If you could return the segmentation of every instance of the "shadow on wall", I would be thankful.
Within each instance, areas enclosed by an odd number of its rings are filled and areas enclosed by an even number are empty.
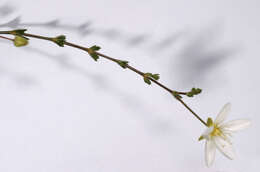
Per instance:
[[[218,80],[221,80],[221,78],[225,78],[225,72],[223,72],[225,61],[232,59],[239,49],[229,46],[221,46],[219,38],[221,38],[221,28],[214,25],[214,27],[207,28],[205,29],[201,29],[200,33],[192,34],[188,40],[183,43],[185,44],[181,47],[176,56],[171,59],[170,65],[175,67],[168,67],[171,69],[169,74],[178,78],[181,83],[181,87],[189,88],[194,86],[203,85],[211,86],[214,84],[218,85]]]
[[[129,107],[133,110],[135,115],[138,119],[142,119],[150,131],[151,130],[156,133],[168,133],[172,131],[172,127],[168,119],[164,119],[154,112],[146,104],[130,94],[119,89],[110,84],[108,80],[102,75],[98,75],[91,72],[87,70],[72,63],[69,57],[65,54],[59,54],[55,55],[51,54],[46,51],[42,50],[29,46],[22,49],[31,53],[35,53],[39,55],[39,57],[43,57],[55,63],[67,72],[72,72],[75,74],[80,75],[89,80],[90,80],[94,87],[100,91],[103,90],[105,93],[110,94],[118,99],[122,105]],[[147,40],[148,36],[140,34],[140,35],[129,36],[129,34],[125,34],[125,36],[119,31],[115,29],[98,29],[100,28],[91,29],[91,22],[86,22],[80,25],[76,26],[63,24],[57,19],[46,22],[41,23],[37,22],[26,23],[21,21],[21,15],[7,22],[0,24],[0,27],[8,27],[14,29],[20,28],[35,27],[44,27],[49,28],[66,30],[78,33],[81,36],[85,36],[89,34],[99,35],[101,37],[113,40],[117,40],[121,39],[125,44],[133,47],[139,45],[143,43]],[[14,79],[19,86],[23,83],[34,84],[36,80],[30,77],[23,76],[18,73],[12,73],[2,69],[0,74],[6,76],[10,79]],[[5,5],[0,8],[6,9],[0,13],[0,17],[4,17],[10,15],[14,12],[14,8],[9,5]]]
[[[20,28],[35,27],[43,27],[55,29],[60,29],[75,32],[82,36],[85,36],[89,34],[119,42],[131,47],[139,47],[142,45],[148,45],[149,49],[140,48],[149,52],[157,53],[165,52],[167,53],[171,51],[181,38],[185,38],[186,40],[179,53],[172,58],[169,76],[170,75],[179,78],[180,83],[180,87],[189,88],[196,85],[205,85],[208,83],[215,84],[213,78],[218,78],[225,77],[221,70],[222,64],[233,56],[237,50],[232,47],[223,47],[217,45],[219,36],[220,28],[218,27],[202,29],[202,32],[193,34],[187,41],[189,33],[186,31],[180,31],[166,36],[159,41],[153,41],[152,37],[146,34],[132,35],[126,34],[116,29],[102,29],[93,27],[93,23],[88,21],[77,26],[67,24],[63,24],[57,19],[41,23],[23,23],[20,16],[8,22],[0,25],[0,27]],[[4,14],[10,14],[8,12]],[[174,88],[177,85],[173,85]]]
[[[132,110],[137,118],[143,120],[146,127],[147,125],[148,130],[158,134],[169,133],[173,131],[171,125],[168,120],[163,118],[159,115],[152,111],[150,107],[136,97],[116,87],[108,81],[108,79],[103,75],[96,74],[89,71],[85,68],[79,66],[71,62],[71,58],[65,54],[60,54],[54,55],[44,50],[39,49],[29,46],[19,49],[31,53],[35,53],[39,57],[44,58],[51,61],[59,66],[63,70],[66,72],[71,72],[76,75],[79,75],[90,81],[91,84],[94,84],[94,88],[98,90],[99,92],[102,91],[106,94],[109,94],[115,98],[119,101],[121,105],[125,106]],[[14,81],[20,88],[24,88],[24,86],[28,86],[39,85],[40,83],[35,81],[37,80],[32,77],[25,75],[21,74],[18,72],[13,72],[0,66],[0,77],[5,77],[9,79]],[[1,41],[3,43],[10,43],[5,40]]]
[[[5,5],[0,6],[0,17],[4,17],[9,15],[13,13],[14,13],[15,9],[12,5],[8,4],[3,4]]]
[[[174,37],[170,36],[165,36],[167,37],[161,41],[163,42],[152,42],[151,40],[152,36],[147,34],[135,34],[135,35],[124,32],[118,29],[112,28],[99,28],[94,26],[93,22],[89,21],[89,20],[78,25],[64,24],[59,19],[55,19],[44,22],[23,22],[21,16],[18,16],[5,23],[0,23],[0,27],[7,27],[12,29],[23,28],[38,27],[42,28],[57,29],[65,30],[79,34],[80,37],[84,37],[91,34],[91,35],[98,36],[102,37],[102,38],[119,42],[128,47],[136,47],[147,44],[152,44],[151,47],[158,47],[163,49],[171,46],[172,40],[176,40],[175,33]],[[5,4],[0,7],[0,17],[4,18],[9,16],[15,12],[15,7],[9,4]]]
[[[89,21],[83,23],[79,25],[74,25],[66,24],[62,23],[59,19],[56,19],[45,22],[22,22],[21,16],[19,16],[7,22],[0,24],[0,27],[8,27],[13,29],[22,28],[38,27],[42,28],[59,29],[73,32],[79,34],[79,36],[84,37],[90,34],[95,36],[99,36],[106,39],[110,40],[119,41],[120,43],[124,43],[124,45],[131,47],[135,47],[147,42],[149,36],[144,34],[135,35],[131,35],[118,30],[119,29],[111,29],[113,28],[107,29],[97,28],[93,26],[93,23]]]
[[[200,85],[209,81],[209,78],[215,78],[217,73],[221,73],[217,76],[221,76],[225,75],[221,71],[221,66],[226,60],[230,59],[235,52],[234,48],[228,48],[224,47],[216,48],[215,44],[218,36],[218,30],[214,29],[207,29],[190,37],[190,40],[186,40],[178,54],[178,55],[171,59],[170,66],[171,64],[169,75],[179,76],[181,83],[184,87],[191,88],[194,84]],[[34,22],[26,23],[21,21],[21,15],[5,23],[0,24],[0,27],[8,27],[14,29],[32,27],[41,27],[66,30],[77,33],[81,36],[85,36],[89,34],[99,36],[111,40],[117,41],[131,47],[135,47],[143,45],[147,45],[150,47],[149,51],[158,49],[167,53],[171,53],[173,46],[183,37],[187,38],[187,32],[180,32],[169,35],[157,42],[153,42],[152,36],[147,34],[131,35],[125,33],[117,29],[107,29],[95,28],[92,22],[88,21],[76,26],[67,24],[62,24],[59,19],[51,20],[47,22]],[[156,128],[164,132],[172,132],[172,127],[168,120],[169,119],[163,119],[157,114],[151,111],[149,107],[143,102],[123,91],[116,88],[104,77],[93,73],[72,63],[71,62],[69,57],[65,54],[52,55],[45,51],[30,47],[25,47],[24,50],[38,54],[56,63],[63,69],[70,71],[87,79],[91,80],[95,87],[108,93],[119,99],[121,103],[133,109],[138,116],[140,118],[152,128]],[[5,17],[11,15],[14,10],[11,6],[5,5],[0,8],[7,8],[0,12],[0,17]],[[10,74],[10,72],[1,72],[6,74]]]
[[[91,72],[84,68],[78,66],[70,61],[71,58],[63,54],[53,55],[45,51],[35,48],[29,47],[25,47],[24,51],[25,50],[39,55],[39,57],[43,57],[54,62],[55,63],[67,72],[73,72],[74,74],[83,76],[86,79],[92,81],[89,83],[94,84],[95,90],[96,88],[99,92],[101,91],[114,97],[119,101],[121,105],[125,106],[134,111],[135,116],[139,119],[143,120],[148,129],[154,133],[160,134],[164,133],[165,134],[173,132],[173,127],[168,119],[164,119],[158,114],[151,110],[151,108],[141,101],[136,97],[116,87],[111,83],[108,80],[104,75],[99,75]]]
[[[18,88],[27,88],[38,84],[38,81],[34,78],[26,74],[23,74],[16,72],[11,71],[1,66],[0,67],[0,79],[6,78],[12,81],[17,85],[20,87]]]

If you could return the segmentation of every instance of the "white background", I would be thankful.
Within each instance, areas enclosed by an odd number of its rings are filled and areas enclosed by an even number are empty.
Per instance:
[[[186,91],[193,87],[203,88],[203,93],[197,97],[184,99],[203,119],[214,118],[225,103],[232,102],[232,110],[228,119],[247,118],[253,121],[252,127],[235,135],[233,139],[237,155],[236,160],[230,161],[217,152],[214,167],[206,168],[204,160],[204,143],[196,140],[206,128],[189,113],[186,109],[164,90],[155,85],[148,86],[134,73],[108,61],[101,58],[97,63],[84,52],[69,47],[61,48],[52,43],[39,40],[31,39],[29,47],[17,48],[7,41],[1,40],[0,49],[0,171],[9,172],[149,172],[195,171],[200,172],[236,172],[259,171],[260,149],[258,136],[259,122],[258,96],[260,95],[259,62],[260,25],[259,20],[260,1],[256,0],[193,0],[159,0],[128,1],[112,0],[10,0],[0,2],[1,30],[23,28],[27,28],[29,33],[54,36],[65,34],[68,41],[87,46],[98,45],[102,47],[101,52],[116,58],[128,60],[130,64],[145,72],[160,73],[162,82],[175,90]]]

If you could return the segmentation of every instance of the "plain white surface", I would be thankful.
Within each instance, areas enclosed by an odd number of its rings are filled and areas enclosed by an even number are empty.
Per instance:
[[[185,91],[195,86],[203,89],[203,93],[195,98],[184,100],[204,119],[210,116],[214,118],[226,102],[232,102],[232,110],[228,119],[248,118],[253,120],[252,127],[234,136],[233,140],[237,155],[237,159],[230,161],[217,152],[216,161],[212,168],[206,168],[204,160],[204,143],[196,141],[205,128],[187,110],[166,92],[155,85],[147,86],[139,76],[103,59],[95,62],[84,52],[69,47],[61,48],[53,44],[39,40],[31,39],[29,47],[17,48],[1,39],[0,88],[0,171],[11,172],[23,171],[56,172],[128,172],[161,171],[234,172],[257,171],[260,160],[259,134],[258,99],[260,82],[259,81],[259,13],[260,3],[256,0],[245,1],[241,0],[213,1],[199,0],[194,1],[160,0],[127,1],[111,0],[103,1],[76,0],[72,1],[50,0],[11,0],[0,2],[1,30],[16,28],[27,28],[28,32],[47,36],[66,35],[68,41],[87,46],[98,45],[102,47],[101,52],[116,58],[128,60],[130,64],[145,72],[160,73],[162,82],[174,89]]]

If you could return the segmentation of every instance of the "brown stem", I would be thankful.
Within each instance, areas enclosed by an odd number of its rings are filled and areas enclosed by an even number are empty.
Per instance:
[[[1,36],[0,37],[1,38],[8,40],[13,41],[15,40],[7,37]]]
[[[207,126],[206,122],[201,119],[183,100],[182,99],[175,96],[176,99],[187,109],[201,122],[206,126]],[[186,92],[179,92],[171,89],[167,87],[158,81],[152,78],[149,78],[151,81],[167,91],[172,94],[174,92],[178,94],[186,95]],[[37,35],[25,33],[24,32],[23,36],[30,37],[38,39],[47,40],[53,42],[53,39],[54,38]],[[65,41],[64,44],[65,45],[75,48],[80,49],[84,51],[89,51],[89,48],[85,47],[72,43]],[[114,62],[117,63],[121,61],[121,60],[113,58],[98,52],[95,52],[97,55]],[[143,78],[145,73],[127,64],[125,67],[138,74],[142,76]],[[13,34],[9,31],[0,31],[0,34]],[[9,39],[7,40],[12,40],[12,39],[1,36],[0,37],[0,38]]]

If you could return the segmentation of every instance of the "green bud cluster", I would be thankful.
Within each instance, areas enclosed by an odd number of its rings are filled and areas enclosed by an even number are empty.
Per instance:
[[[128,61],[118,60],[117,62],[121,67],[125,69],[125,67],[126,69],[129,62]]]
[[[199,88],[192,88],[191,91],[188,92],[187,91],[186,96],[190,97],[194,97],[192,96],[197,95],[201,93],[203,91]]]
[[[26,46],[28,43],[28,38],[20,36],[17,36],[16,34],[14,41],[13,41],[15,46],[18,47]]]
[[[24,35],[27,30],[28,29],[16,29],[18,30],[13,30],[9,32],[11,34],[15,36],[14,41],[13,41],[15,46],[18,47],[26,46],[28,44],[28,40],[30,40],[24,36]]]
[[[159,80],[160,77],[159,74],[145,73],[143,76],[144,82],[148,84],[149,85],[151,85],[151,78],[155,80]]]
[[[207,120],[207,126],[210,127],[213,125],[213,121],[212,118],[209,117]]]
[[[52,38],[52,41],[58,45],[58,46],[63,47],[64,47],[64,45],[66,41],[66,36],[64,35],[60,35],[54,38]]]
[[[24,33],[28,30],[26,29],[19,29],[11,31],[10,30],[10,34],[15,35],[20,35],[20,36],[24,35]]]
[[[172,91],[172,95],[177,99],[181,99],[182,97],[178,92],[174,91]]]
[[[90,47],[87,52],[88,52],[91,57],[96,61],[100,58],[99,57],[97,53],[95,52],[101,49],[99,46],[93,45],[95,46]]]

